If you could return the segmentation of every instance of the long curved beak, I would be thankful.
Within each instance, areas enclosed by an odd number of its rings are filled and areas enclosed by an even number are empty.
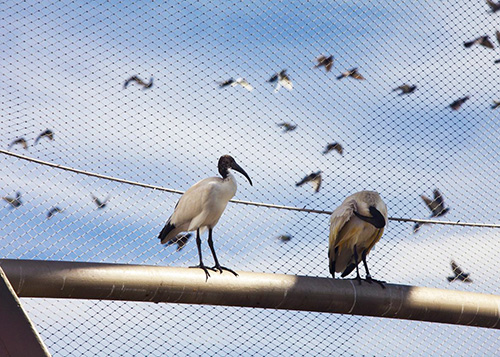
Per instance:
[[[234,161],[231,168],[239,172],[246,177],[250,184],[251,185],[253,186],[252,182],[250,178],[243,168],[242,168],[235,162]]]
[[[372,215],[372,217],[370,217],[364,216],[355,211],[354,212],[355,215],[360,219],[370,224],[379,229],[385,227],[386,223],[384,216],[374,207],[370,205],[369,210]]]

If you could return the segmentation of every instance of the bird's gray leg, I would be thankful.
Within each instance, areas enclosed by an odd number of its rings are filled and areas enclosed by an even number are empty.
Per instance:
[[[212,269],[215,270],[213,271],[219,270],[221,274],[223,270],[226,270],[230,272],[236,276],[238,276],[238,274],[229,268],[223,267],[220,265],[216,255],[213,243],[212,234],[212,228],[209,228],[208,235],[208,243],[214,259],[215,265]]]
[[[353,254],[355,262],[357,276],[356,277],[356,281],[357,279],[360,285],[362,280],[359,272],[358,261],[357,247],[358,246],[354,245],[354,254]]]
[[[197,229],[196,234],[196,242],[199,255],[199,265],[195,266],[190,266],[190,268],[199,268],[203,269],[206,275],[206,282],[210,276],[208,269],[203,263],[202,259],[201,240],[200,233],[199,229]]]
[[[362,260],[365,268],[366,274],[366,281],[370,283],[375,282],[381,285],[381,287],[385,289],[384,283],[386,282],[378,280],[372,278],[369,272],[366,260],[366,251],[365,249],[362,253]]]

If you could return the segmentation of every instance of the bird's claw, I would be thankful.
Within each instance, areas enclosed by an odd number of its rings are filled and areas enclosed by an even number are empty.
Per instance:
[[[373,282],[377,283],[384,289],[385,289],[385,285],[383,285],[387,282],[383,281],[374,279],[369,275],[367,275],[365,280],[369,283],[372,284]]]
[[[218,270],[222,275],[223,270],[229,271],[230,272],[236,276],[238,276],[238,274],[234,271],[230,269],[219,265],[215,265],[215,266],[211,268],[212,270],[216,271]]]
[[[208,270],[217,271],[213,268],[207,267],[204,265],[198,264],[200,265],[192,266],[188,267],[191,268],[198,268],[202,269],[205,273],[206,277],[206,280],[207,282],[210,275],[208,271]]]

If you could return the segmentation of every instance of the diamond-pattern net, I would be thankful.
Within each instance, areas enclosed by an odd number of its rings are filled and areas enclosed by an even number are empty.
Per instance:
[[[331,211],[353,192],[367,189],[378,191],[386,203],[391,217],[425,219],[431,214],[420,196],[439,188],[449,212],[440,220],[496,224],[499,218],[499,109],[492,109],[497,92],[500,53],[495,31],[500,28],[500,12],[494,14],[485,2],[456,1],[390,2],[274,2],[245,0],[238,2],[203,1],[177,2],[4,2],[0,7],[1,147],[28,157],[99,174],[184,191],[200,179],[217,175],[216,162],[221,155],[230,153],[252,178],[254,187],[236,173],[239,184],[235,199]],[[332,314],[205,306],[98,301],[27,299],[22,300],[52,355],[275,355],[494,355],[500,353],[498,333],[486,329]],[[20,191],[22,205],[16,208],[4,200],[0,216],[1,258],[104,262],[178,266],[197,264],[196,244],[191,239],[181,251],[160,245],[157,237],[180,195],[65,171],[3,154],[0,168],[1,196],[13,197]],[[415,234],[412,222],[391,221],[367,260],[374,277],[393,283],[500,294],[499,260],[500,229],[426,224]],[[329,215],[230,203],[213,233],[220,262],[236,270],[329,277],[327,257]],[[452,258],[471,276],[473,283],[447,282]],[[309,185],[295,186],[305,175],[321,170],[323,182],[318,194]],[[271,76],[285,68],[294,86],[291,91],[267,82]],[[250,92],[240,85],[220,87],[219,82],[242,77],[255,88]],[[331,71],[314,67],[321,54],[335,57]],[[466,49],[464,42],[488,35],[495,49],[476,44]],[[335,78],[354,67],[367,79]],[[125,81],[133,75],[153,84],[149,89],[134,82],[124,88]],[[323,155],[326,145],[335,141],[343,145],[343,154],[334,151]],[[417,86],[414,92],[401,95],[393,89],[405,83]],[[450,109],[451,102],[469,96],[458,110]],[[53,140],[44,135],[35,145],[35,139],[48,128],[55,134]],[[99,210],[90,195],[109,202]],[[9,145],[21,137],[27,141],[27,150],[20,144]],[[287,133],[278,123],[297,125]],[[61,208],[48,220],[47,212],[55,206]],[[290,234],[289,242],[277,239]]]

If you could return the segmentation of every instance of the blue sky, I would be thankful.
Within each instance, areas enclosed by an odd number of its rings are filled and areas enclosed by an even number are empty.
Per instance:
[[[444,220],[489,223],[498,223],[499,130],[497,112],[490,109],[493,99],[500,99],[496,88],[499,68],[492,61],[500,57],[499,49],[464,48],[462,42],[500,30],[499,15],[490,14],[485,3],[442,1],[400,4],[383,2],[267,2],[263,1],[155,3],[103,2],[26,3],[5,5],[0,10],[4,22],[0,31],[1,115],[4,131],[0,144],[4,149],[18,136],[29,140],[29,152],[15,146],[12,151],[75,168],[185,191],[200,178],[215,175],[218,156],[230,153],[252,177],[254,187],[238,176],[238,199],[332,210],[349,194],[364,189],[378,190],[386,202],[391,217],[424,218],[429,214],[419,194],[431,195],[434,188],[440,189],[451,210]],[[235,355],[244,352],[230,345],[273,347],[269,354],[324,354],[334,350],[358,354],[397,354],[390,335],[408,339],[407,351],[416,355],[422,340],[410,336],[426,336],[429,351],[466,354],[464,339],[480,354],[499,353],[496,333],[487,330],[334,315],[252,310],[237,310],[244,322],[232,321],[244,334],[217,335],[208,343],[193,321],[200,320],[212,330],[236,310],[212,307],[135,304],[118,302],[65,302],[25,300],[50,349],[64,355],[61,345],[74,346],[79,353],[93,354],[82,340],[96,338],[101,330],[81,326],[85,319],[121,320],[128,326],[144,324],[144,341],[162,340],[150,354],[178,354],[176,344],[189,336],[203,346],[214,343],[205,353],[220,351]],[[17,209],[2,208],[0,235],[3,257],[189,266],[197,261],[196,245],[191,241],[182,252],[160,246],[156,237],[180,196],[72,174],[3,156],[0,171],[3,196],[21,191],[25,204]],[[428,225],[415,235],[410,223],[391,222],[368,259],[374,277],[396,283],[499,294],[498,230]],[[213,233],[220,261],[234,269],[328,277],[326,255],[329,217],[230,204]],[[72,312],[62,316],[81,336],[60,336],[65,343],[50,340],[52,319],[44,310],[56,311],[62,303]],[[451,257],[474,276],[473,285],[447,283]],[[294,84],[294,90],[275,93],[267,78],[286,68]],[[294,187],[303,176],[319,169],[324,173],[323,189],[315,195],[309,187]],[[154,76],[154,87],[146,92],[133,85],[124,91],[123,82],[133,73],[145,79]],[[219,89],[216,82],[244,76],[255,88],[251,93],[240,87]],[[313,68],[317,55],[334,54],[335,62],[331,73]],[[357,66],[367,81],[335,80],[336,74]],[[325,145],[335,140],[343,144],[345,155],[322,155]],[[168,340],[166,321],[189,311],[177,324],[181,330]],[[55,131],[55,141],[31,145],[38,134],[49,127]],[[415,93],[401,97],[391,90],[404,82],[418,85]],[[111,197],[108,208],[97,212],[89,196]],[[466,94],[472,98],[458,111],[451,111],[447,105]],[[285,121],[297,124],[297,130],[284,135],[276,124]],[[46,221],[45,212],[54,205],[62,206],[64,212]],[[114,341],[129,341],[131,334],[110,332]],[[285,245],[275,238],[282,233],[294,236]],[[133,347],[124,342],[123,347],[140,354],[140,343]],[[291,337],[280,341],[289,329]]]

